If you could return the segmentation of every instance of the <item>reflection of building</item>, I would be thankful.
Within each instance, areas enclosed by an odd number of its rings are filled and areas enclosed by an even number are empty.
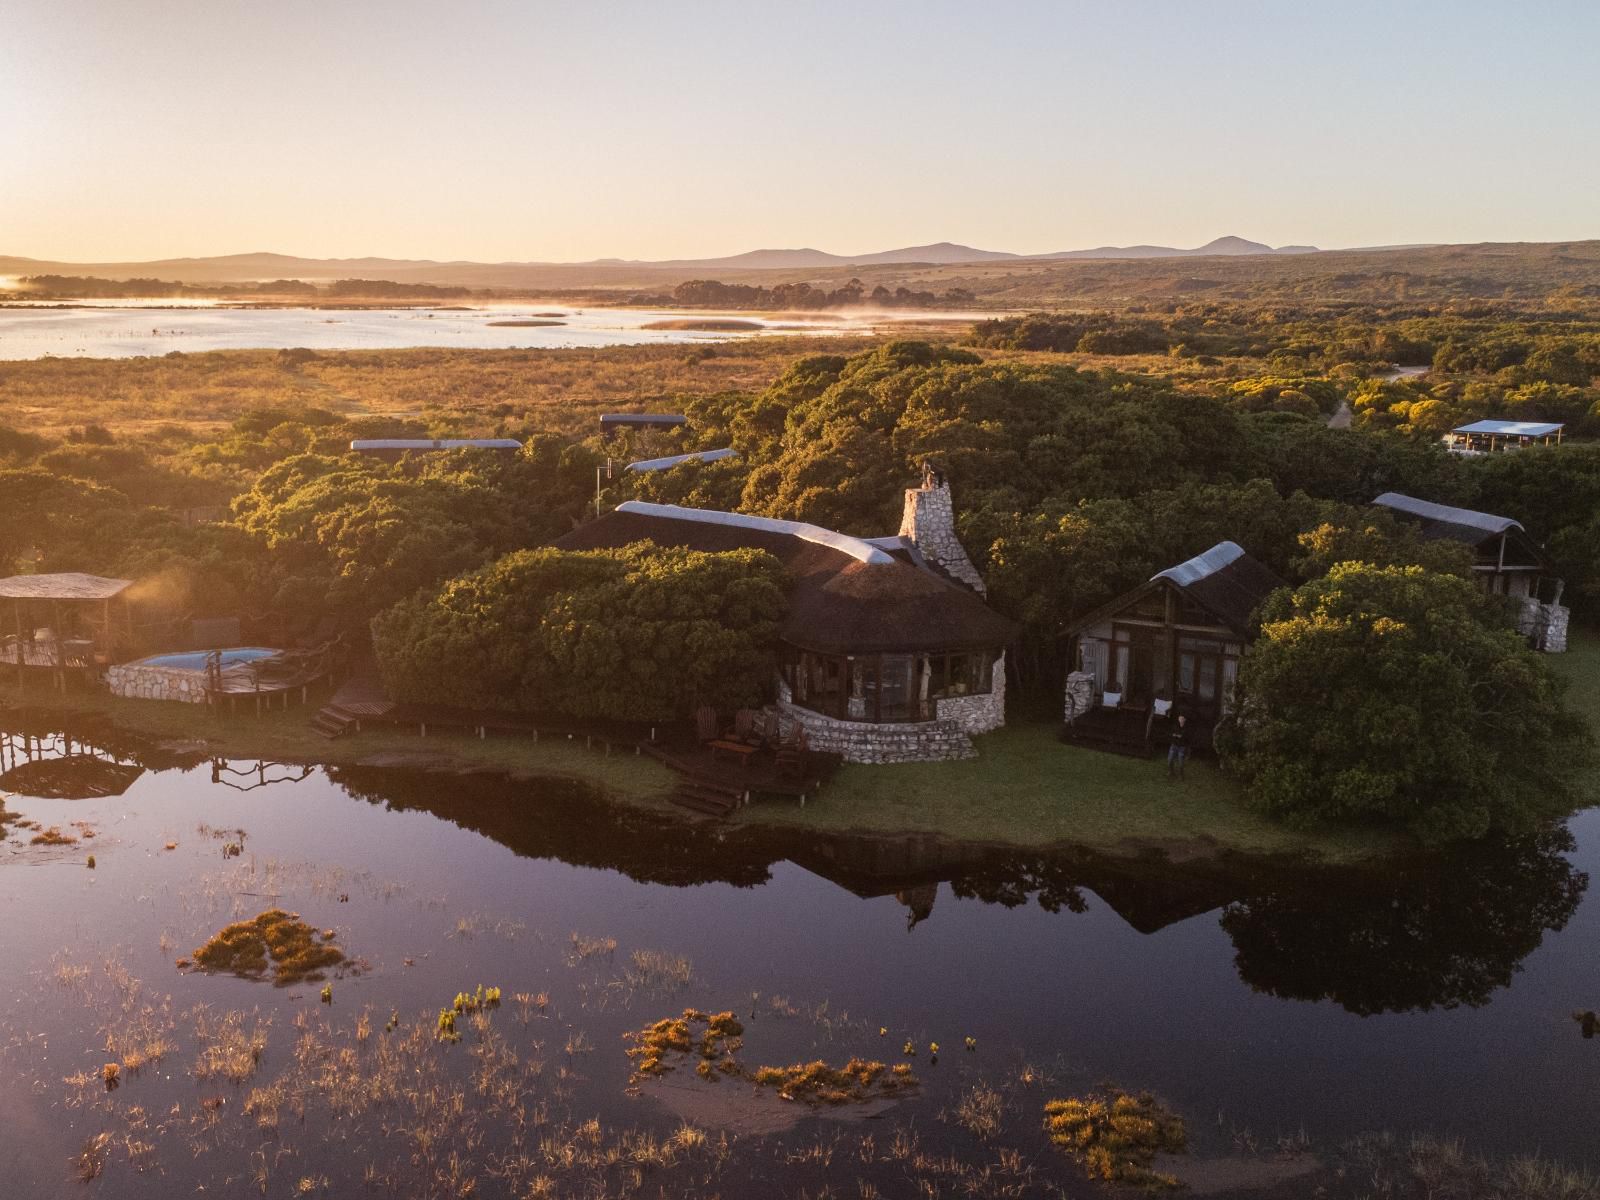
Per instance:
[[[122,795],[146,770],[136,761],[63,732],[38,733],[7,730],[0,733],[0,792],[52,799],[91,799]]]
[[[1473,571],[1487,593],[1509,597],[1517,606],[1517,627],[1539,649],[1557,653],[1565,650],[1569,612],[1560,602],[1564,582],[1552,574],[1549,560],[1519,522],[1511,518],[1447,506],[1388,491],[1373,502],[1416,526],[1424,540],[1446,539],[1464,544],[1474,552]]]
[[[1251,614],[1282,581],[1234,542],[1224,541],[1197,556],[1168,569],[1077,621],[1068,631],[1073,637],[1073,668],[1067,682],[1065,714],[1068,740],[1120,749],[1125,742],[1141,746],[1160,720],[1183,713],[1202,738],[1228,710],[1240,660],[1251,637]]]
[[[922,487],[908,490],[901,534],[891,538],[861,539],[804,523],[633,501],[561,538],[556,545],[569,550],[616,548],[642,541],[709,552],[749,548],[768,551],[786,567],[791,581],[788,612],[781,632],[782,678],[777,684],[777,707],[785,718],[805,728],[811,747],[862,762],[935,760],[972,756],[971,736],[1004,724],[1004,648],[1015,626],[988,607],[980,595],[981,583],[955,537],[948,485],[930,469]]]
[[[1456,428],[1444,436],[1445,447],[1452,453],[1467,455],[1479,455],[1523,448],[1536,445],[1560,444],[1564,425],[1560,423],[1530,422],[1492,419],[1474,422]]]

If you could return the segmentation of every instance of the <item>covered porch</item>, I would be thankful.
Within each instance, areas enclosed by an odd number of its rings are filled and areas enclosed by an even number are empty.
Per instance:
[[[65,691],[72,676],[89,677],[131,652],[135,639],[131,608],[127,596],[132,581],[75,573],[12,576],[0,580],[0,664],[14,667],[18,686],[24,686],[30,673],[47,677],[55,688]]]

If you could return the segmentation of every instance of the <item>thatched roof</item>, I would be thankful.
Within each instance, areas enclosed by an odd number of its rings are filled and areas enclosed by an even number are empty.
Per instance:
[[[131,586],[132,581],[73,572],[66,573],[14,576],[0,580],[0,599],[27,600],[99,601],[112,599]]]
[[[667,506],[630,503],[559,538],[557,547],[572,550],[611,549],[642,541],[709,552],[751,548],[768,551],[784,565],[791,576],[790,606],[781,637],[794,646],[829,654],[930,651],[1000,650],[1014,637],[1016,625],[989,608],[978,596],[943,576],[901,560],[863,540],[805,524]]]

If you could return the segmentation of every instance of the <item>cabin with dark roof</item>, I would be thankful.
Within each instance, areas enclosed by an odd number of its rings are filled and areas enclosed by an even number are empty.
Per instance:
[[[1372,502],[1414,526],[1423,540],[1445,539],[1463,544],[1473,551],[1473,571],[1486,593],[1507,597],[1515,606],[1517,627],[1536,648],[1550,652],[1565,651],[1569,613],[1560,603],[1565,583],[1555,575],[1548,557],[1520,523],[1513,518],[1444,505],[1393,492],[1385,492]]]
[[[1181,713],[1187,716],[1197,742],[1204,743],[1230,707],[1239,664],[1252,637],[1251,618],[1257,608],[1283,581],[1234,542],[1225,541],[1180,564],[1157,573],[1150,580],[1084,616],[1070,627],[1072,664],[1066,687],[1064,740],[1127,753],[1148,754],[1168,720]]]
[[[908,489],[901,535],[892,538],[862,539],[801,522],[632,501],[560,538],[555,545],[570,550],[617,548],[641,541],[708,552],[753,548],[768,551],[784,565],[790,577],[789,609],[781,633],[781,676],[772,681],[773,706],[784,721],[804,727],[810,747],[843,755],[849,761],[879,763],[965,758],[976,754],[970,738],[1004,724],[1004,650],[1017,630],[960,577],[963,569],[977,577],[951,529],[935,528],[927,512],[951,512],[948,483],[931,471],[922,488]]]

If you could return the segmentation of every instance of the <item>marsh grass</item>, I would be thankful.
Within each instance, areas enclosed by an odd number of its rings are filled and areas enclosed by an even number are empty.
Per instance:
[[[253,918],[228,925],[194,951],[193,962],[202,971],[234,974],[246,978],[263,978],[270,972],[275,986],[288,986],[297,982],[322,980],[326,969],[346,963],[345,954],[331,943],[332,930],[324,931],[321,942],[315,930],[293,914],[277,909],[267,909]]]
[[[36,834],[30,838],[30,844],[37,846],[68,846],[77,844],[79,839],[69,834],[64,834],[58,826],[51,826]]]
[[[1148,1093],[1132,1094],[1116,1088],[1085,1096],[1052,1100],[1045,1105],[1046,1127],[1051,1140],[1081,1166],[1088,1178],[1110,1183],[1124,1183],[1151,1189],[1179,1186],[1176,1177],[1151,1169],[1157,1153],[1177,1154],[1186,1151],[1187,1140],[1183,1122]]]
[[[1497,1161],[1470,1152],[1460,1140],[1426,1135],[1403,1137],[1386,1131],[1361,1135],[1340,1147],[1342,1171],[1360,1178],[1365,1195],[1382,1200],[1600,1200],[1600,1177],[1586,1170],[1568,1167],[1538,1155],[1525,1155]]]
[[[743,1026],[731,1011],[712,1014],[687,1007],[679,1017],[662,1019],[635,1031],[624,1033],[624,1040],[632,1043],[625,1052],[632,1061],[635,1079],[661,1076],[672,1071],[685,1056],[698,1054],[696,1071],[706,1078],[713,1078],[713,1072],[732,1074],[741,1071],[734,1054],[742,1047]]]
[[[202,1007],[194,1013],[194,1032],[201,1048],[191,1073],[199,1080],[223,1079],[241,1085],[254,1075],[266,1050],[270,1021],[255,1016],[248,1018],[242,1012],[230,1011],[217,1017]]]
[[[866,1102],[902,1095],[917,1088],[919,1083],[909,1064],[900,1063],[890,1067],[883,1062],[852,1057],[843,1066],[833,1067],[821,1060],[784,1067],[761,1066],[749,1076],[758,1087],[775,1088],[780,1098],[799,1101],[811,1105],[837,1105]]]
[[[654,950],[635,950],[630,953],[625,979],[632,986],[648,990],[670,992],[686,987],[693,980],[692,964],[687,957]]]

